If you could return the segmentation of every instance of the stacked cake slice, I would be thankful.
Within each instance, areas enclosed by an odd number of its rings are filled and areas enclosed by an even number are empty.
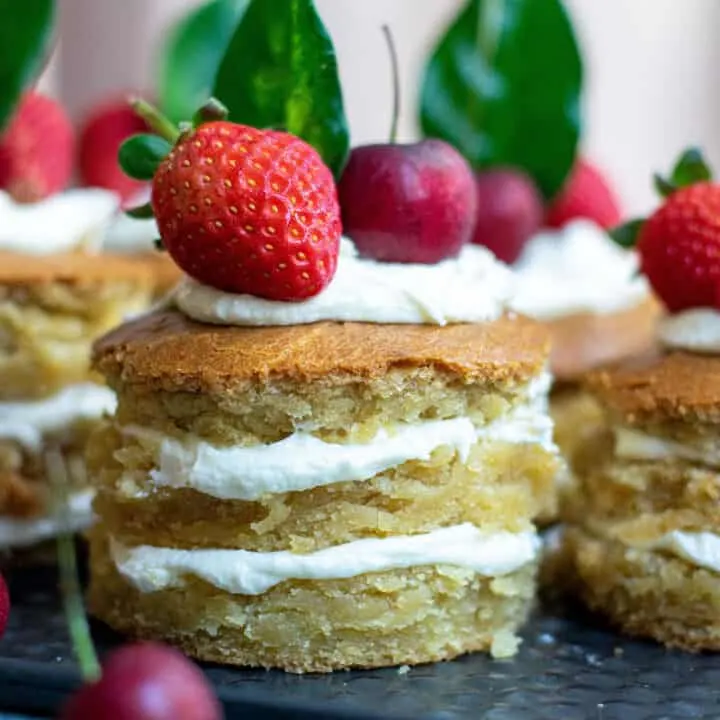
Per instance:
[[[91,537],[91,610],[112,626],[135,636],[166,638],[202,659],[304,672],[432,661],[483,648],[502,656],[515,652],[515,634],[533,601],[539,545],[532,520],[554,502],[558,461],[547,411],[547,338],[539,325],[517,318],[449,326],[337,323],[259,328],[201,325],[173,310],[136,320],[108,336],[96,347],[95,364],[119,395],[117,417],[91,440],[90,463],[99,492],[95,507],[100,517]]]

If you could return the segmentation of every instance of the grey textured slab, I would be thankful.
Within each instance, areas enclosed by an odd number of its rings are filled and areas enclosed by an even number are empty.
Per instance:
[[[519,656],[512,661],[494,661],[479,655],[449,663],[415,668],[402,675],[395,669],[367,672],[339,673],[327,676],[298,677],[278,673],[209,667],[205,668],[231,718],[318,720],[325,718],[372,720],[676,720],[720,718],[720,656],[692,656],[621,638],[588,617],[544,610],[529,625]],[[48,570],[13,570],[10,583],[14,604],[10,627],[0,646],[0,709],[49,715],[78,680],[57,598],[54,575]],[[94,629],[100,649],[107,650],[119,639],[102,626]]]

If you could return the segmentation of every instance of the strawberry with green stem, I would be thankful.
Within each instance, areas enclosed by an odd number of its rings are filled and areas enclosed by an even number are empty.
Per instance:
[[[655,293],[671,313],[679,312],[687,309],[703,307],[720,308],[720,184],[712,182],[710,170],[699,151],[692,149],[684,153],[676,165],[669,179],[655,176],[656,188],[664,199],[663,205],[648,219],[636,219],[618,228],[612,233],[616,242],[627,248],[636,248],[640,258],[640,269],[647,277]]]
[[[120,149],[120,163],[128,174],[140,180],[152,180],[151,204],[130,212],[136,216],[155,215],[164,248],[184,271],[199,282],[227,292],[248,294],[277,301],[300,301],[318,294],[328,285],[336,271],[341,233],[340,211],[333,174],[312,146],[292,135],[274,130],[263,130],[224,121],[225,109],[216,101],[211,101],[198,112],[192,125],[176,127],[145,101],[135,100],[132,106],[157,135],[141,135],[128,139]]]

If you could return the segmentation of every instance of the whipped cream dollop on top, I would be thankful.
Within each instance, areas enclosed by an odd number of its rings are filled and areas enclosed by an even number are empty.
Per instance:
[[[665,347],[671,349],[679,349],[702,354],[720,354],[720,311],[712,308],[695,308],[662,318],[658,325],[658,338]]]
[[[466,246],[458,256],[433,265],[385,263],[359,258],[352,242],[343,238],[336,275],[326,289],[313,298],[300,302],[273,301],[247,295],[230,294],[185,278],[175,292],[175,303],[183,313],[198,321],[216,324],[250,326],[280,326],[306,324],[322,321],[352,321],[356,322],[445,325],[455,323],[491,321],[501,316],[508,306],[515,289],[514,276],[511,270],[497,260],[489,250],[475,245]]]
[[[116,194],[100,189],[71,189],[35,203],[21,204],[15,202],[9,194],[0,191],[0,250],[31,255],[44,255],[82,250],[98,250],[108,225],[119,209],[120,201]]]
[[[537,557],[540,547],[538,536],[532,531],[520,533],[501,532],[488,534],[468,523],[417,535],[362,539],[331,547],[308,554],[295,554],[288,551],[266,552],[220,549],[184,550],[149,546],[125,547],[116,541],[111,541],[111,553],[119,572],[141,592],[147,593],[184,586],[188,577],[198,578],[229,593],[247,595],[259,595],[286,580],[326,580],[355,577],[361,574],[430,565],[445,565],[463,569],[487,577],[502,576],[525,566]]]
[[[143,219],[137,219],[121,212],[108,227],[103,240],[104,249],[110,252],[121,254],[130,253],[146,253],[156,251],[155,242],[160,236],[155,218]]]
[[[551,320],[574,314],[588,313],[602,315],[629,309],[641,303],[649,294],[647,280],[637,274],[639,265],[636,254],[625,250],[616,245],[602,228],[587,220],[579,220],[568,224],[563,230],[541,232],[529,241],[522,255],[514,267],[517,273],[518,291],[512,305],[517,311],[540,320]]]

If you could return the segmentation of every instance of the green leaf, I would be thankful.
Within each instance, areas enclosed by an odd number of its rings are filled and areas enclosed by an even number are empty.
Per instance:
[[[337,178],[344,167],[349,150],[349,137],[334,47],[312,0],[252,0],[236,30],[219,70],[213,93],[229,108],[231,120],[256,127],[281,128],[300,137],[316,148]]]
[[[159,136],[150,134],[139,134],[129,138],[121,145],[118,156],[119,162],[124,172],[129,176],[138,180],[148,181],[152,179],[161,161],[168,155],[172,148],[169,142]]]
[[[615,243],[626,249],[630,249],[636,246],[641,231],[646,222],[646,219],[634,219],[610,231],[610,236]]]
[[[521,167],[533,177],[546,198],[552,198],[562,187],[574,164],[581,127],[582,60],[570,20],[560,0],[468,0],[434,51],[427,66],[421,90],[421,126],[426,136],[444,139],[457,147],[474,167],[480,169],[503,165]]]
[[[160,57],[160,68],[158,84],[158,103],[165,114],[174,122],[190,119],[195,111],[210,97],[216,74],[238,21],[246,10],[249,0],[211,0],[184,17],[169,35]]]
[[[672,183],[678,188],[684,187],[701,182],[706,182],[712,179],[712,173],[699,148],[692,148],[685,151],[676,164],[673,170],[672,177]]]
[[[0,0],[0,129],[4,127],[10,119],[23,91],[33,82],[42,70],[51,53],[53,36],[53,25],[55,17],[55,3],[51,0]]]
[[[661,175],[657,173],[653,177],[653,184],[657,193],[663,198],[667,198],[679,188],[672,181],[665,178]]]
[[[126,215],[135,219],[149,219],[155,216],[153,210],[151,203],[146,203],[146,204],[136,207],[128,209],[125,212]]]

